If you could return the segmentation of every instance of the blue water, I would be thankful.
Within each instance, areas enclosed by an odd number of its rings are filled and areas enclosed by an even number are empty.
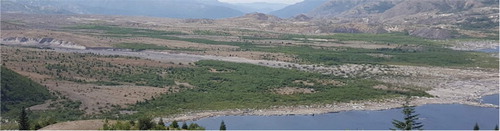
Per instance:
[[[487,103],[497,105],[499,105],[499,94],[494,94],[496,95],[492,95],[484,96],[482,99],[482,103]]]
[[[377,130],[386,130],[394,126],[390,123],[394,119],[402,120],[403,116],[401,112],[401,108],[397,109],[393,109],[377,111],[352,111],[314,115],[272,116],[226,116],[206,118],[194,122],[209,129],[218,129],[223,119],[228,129],[239,130],[245,130],[249,129],[258,130],[273,130],[277,129],[284,130],[320,130],[325,129],[344,130],[348,129],[352,130],[356,129]],[[468,130],[472,129],[476,121],[482,129],[493,129],[499,122],[499,108],[488,108],[464,105],[456,104],[429,104],[427,105],[419,106],[415,108],[416,112],[420,115],[420,120],[418,120],[424,124],[424,129],[440,130]]]
[[[480,52],[491,53],[499,53],[500,48],[498,47],[500,46],[496,46],[496,48],[484,49],[476,50]]]

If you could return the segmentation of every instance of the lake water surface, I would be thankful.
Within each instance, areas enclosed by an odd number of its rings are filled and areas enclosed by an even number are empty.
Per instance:
[[[499,94],[494,94],[496,95],[492,95],[484,96],[482,99],[482,103],[487,103],[497,105],[499,105]]]
[[[401,108],[376,111],[351,111],[311,115],[274,116],[224,116],[207,118],[201,119],[195,122],[204,127],[215,130],[219,128],[220,123],[223,119],[228,129],[237,130],[245,130],[249,129],[258,130],[322,130],[327,129],[342,130],[351,129],[349,130],[359,129],[372,130],[370,129],[382,130],[386,130],[393,127],[391,123],[393,119],[401,120],[403,117]],[[420,114],[420,120],[424,125],[423,129],[442,130],[446,129],[451,130],[471,130],[477,121],[481,129],[493,129],[499,122],[499,108],[488,108],[457,104],[429,104],[415,107],[417,113]],[[498,104],[498,94],[494,95],[486,96],[482,102],[486,103]]]
[[[498,46],[495,47],[497,48],[492,48],[484,49],[476,50],[480,52],[491,53],[499,53],[500,47]]]

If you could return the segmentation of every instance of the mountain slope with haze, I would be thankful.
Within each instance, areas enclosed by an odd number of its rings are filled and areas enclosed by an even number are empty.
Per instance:
[[[222,18],[233,17],[243,15],[243,12],[227,7],[228,4],[220,2],[216,0],[151,0],[147,1],[129,0],[54,0],[7,0],[2,2],[2,3],[6,2],[22,6],[28,6],[42,9],[44,11],[24,11],[27,9],[19,8],[8,8],[11,6],[2,4],[2,8],[2,12],[40,13],[50,13],[48,9],[57,10],[68,11],[75,14],[93,14],[116,15],[145,16],[179,18]]]
[[[295,16],[300,14],[304,14],[309,12],[321,5],[328,0],[305,0],[302,2],[300,2],[293,5],[288,6],[282,9],[275,11],[269,13],[272,15],[274,15],[283,18],[287,18]]]

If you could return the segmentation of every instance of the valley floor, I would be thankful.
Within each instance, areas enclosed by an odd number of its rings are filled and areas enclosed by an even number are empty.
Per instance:
[[[72,129],[101,129],[104,119],[136,120],[140,117],[153,117],[156,122],[161,118],[165,121],[188,121],[209,117],[231,115],[286,115],[317,114],[357,110],[381,110],[401,107],[405,96],[412,96],[411,105],[440,104],[460,104],[498,108],[497,105],[481,103],[480,97],[499,93],[499,83],[498,53],[477,50],[494,48],[498,49],[497,28],[457,29],[457,38],[442,40],[417,37],[409,30],[418,27],[434,28],[435,25],[415,25],[408,23],[401,25],[374,25],[374,30],[403,26],[385,33],[345,33],[321,32],[319,28],[326,30],[344,29],[349,30],[359,24],[348,22],[326,24],[323,20],[302,22],[291,20],[276,22],[253,19],[253,15],[231,19],[212,20],[200,19],[170,19],[143,17],[89,15],[48,15],[4,13],[2,17],[2,31],[0,42],[2,67],[15,73],[47,90],[47,98],[36,103],[10,103],[12,107],[2,106],[2,123],[14,124],[19,108],[28,107],[33,113],[32,120],[49,130]],[[23,97],[30,93],[20,91],[13,94]],[[15,86],[2,84],[2,89]],[[465,35],[463,31],[479,35]]]
[[[57,52],[67,52],[90,53],[105,55],[118,55],[138,57],[162,61],[191,62],[199,60],[218,60],[231,62],[246,63],[281,68],[291,68],[284,65],[293,65],[294,69],[298,69],[311,72],[316,72],[343,75],[346,77],[352,77],[364,73],[368,73],[375,75],[375,79],[389,83],[404,86],[410,86],[429,89],[425,91],[435,97],[414,97],[411,103],[414,105],[435,104],[463,104],[487,107],[499,107],[495,105],[479,103],[479,98],[486,95],[497,94],[499,91],[499,77],[497,71],[492,69],[456,68],[433,67],[427,66],[413,66],[391,65],[382,67],[378,66],[374,66],[370,69],[361,69],[367,65],[358,65],[354,64],[339,67],[333,66],[324,66],[308,65],[266,60],[254,60],[236,57],[207,56],[184,54],[173,54],[165,52],[146,51],[140,52],[113,51],[95,50],[84,50],[56,49]],[[276,107],[265,109],[240,109],[217,111],[199,111],[186,113],[168,117],[161,117],[167,121],[175,120],[179,121],[194,120],[208,117],[228,115],[280,115],[303,114],[316,114],[354,110],[380,110],[401,107],[404,98],[394,98],[392,99],[362,101],[354,101],[347,103],[335,103],[324,105],[291,106]],[[352,72],[348,76],[346,72]],[[341,70],[345,74],[340,74]],[[378,88],[384,88],[383,86]]]

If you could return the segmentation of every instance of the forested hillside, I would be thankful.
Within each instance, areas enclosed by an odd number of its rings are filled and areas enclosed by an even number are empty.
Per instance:
[[[29,107],[34,105],[43,103],[44,101],[49,99],[53,97],[46,88],[30,79],[19,74],[3,66],[1,68],[1,114],[7,114],[7,117],[11,114],[15,113],[20,111],[20,108],[25,107]],[[2,115],[4,118],[6,115]]]

